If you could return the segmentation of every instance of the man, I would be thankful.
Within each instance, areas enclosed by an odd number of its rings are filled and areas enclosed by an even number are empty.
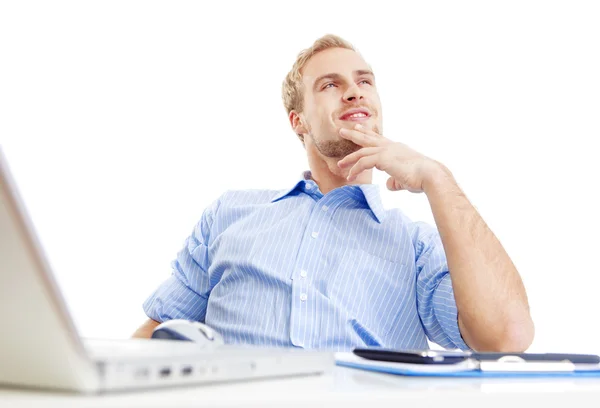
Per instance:
[[[521,278],[504,249],[460,189],[449,170],[440,163],[383,136],[381,106],[372,70],[350,44],[336,36],[326,35],[301,53],[283,84],[283,100],[292,127],[306,149],[310,170],[290,189],[279,191],[228,191],[208,207],[172,266],[173,275],[144,302],[144,310],[151,319],[136,331],[135,337],[149,337],[159,322],[179,318],[204,322],[222,334],[227,342],[342,350],[360,346],[380,346],[404,349],[428,349],[427,339],[446,348],[474,349],[481,351],[525,351],[535,335],[526,294]],[[420,222],[412,222],[398,209],[384,210],[377,187],[371,183],[373,167],[388,173],[387,189],[426,193],[438,229]]]

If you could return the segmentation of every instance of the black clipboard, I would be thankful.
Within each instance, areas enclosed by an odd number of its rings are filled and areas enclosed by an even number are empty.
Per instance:
[[[399,350],[376,348],[357,348],[349,352],[336,352],[336,365],[340,366],[403,376],[456,377],[600,377],[600,356],[592,354],[568,353],[480,353],[468,351],[408,350]]]
[[[454,364],[471,359],[480,362],[569,362],[573,364],[591,364],[596,365],[600,364],[600,356],[593,354],[565,353],[513,353],[491,352],[454,351],[438,350],[399,350],[379,348],[354,348],[353,353],[358,356],[370,360],[401,363],[416,364]]]

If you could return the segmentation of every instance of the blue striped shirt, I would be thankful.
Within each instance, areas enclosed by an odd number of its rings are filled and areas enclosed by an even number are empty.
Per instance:
[[[314,181],[310,179],[310,172],[306,172],[291,189],[227,191],[207,208],[172,264],[172,274],[144,303],[144,312],[158,322],[179,318],[204,322],[222,334],[226,342],[271,346],[347,350],[354,347],[377,346],[404,349],[428,349],[427,339],[445,348],[468,349],[459,332],[456,306],[444,251],[438,231],[427,223],[412,221],[398,209],[384,210],[377,184],[343,186],[323,195]]]

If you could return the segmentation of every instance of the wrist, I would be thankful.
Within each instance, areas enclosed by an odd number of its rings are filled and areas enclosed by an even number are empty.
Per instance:
[[[429,172],[423,182],[423,190],[425,194],[447,190],[456,188],[457,184],[452,174],[448,168],[442,164],[438,162],[434,162],[433,169]]]

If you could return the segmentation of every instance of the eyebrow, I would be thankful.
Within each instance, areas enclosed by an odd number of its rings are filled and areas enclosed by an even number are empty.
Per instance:
[[[317,85],[322,81],[325,79],[329,79],[338,80],[342,77],[340,74],[334,73],[329,73],[321,76],[316,79],[314,83],[314,87],[316,90]],[[363,76],[367,75],[372,77],[375,78],[374,73],[370,70],[356,70],[352,72],[356,76]]]

